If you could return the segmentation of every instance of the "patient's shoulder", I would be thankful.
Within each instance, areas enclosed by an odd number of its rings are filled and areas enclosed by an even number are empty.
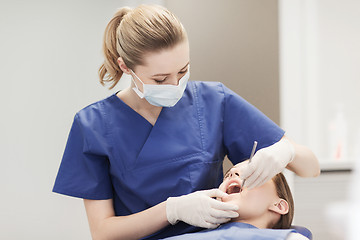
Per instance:
[[[303,235],[299,233],[290,233],[287,238],[286,240],[309,240],[308,238]]]

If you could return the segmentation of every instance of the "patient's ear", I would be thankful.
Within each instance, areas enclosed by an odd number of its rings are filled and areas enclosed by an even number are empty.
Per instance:
[[[289,211],[289,205],[287,201],[283,199],[279,199],[278,201],[273,204],[269,207],[269,210],[277,213],[281,215],[284,215],[288,213]]]

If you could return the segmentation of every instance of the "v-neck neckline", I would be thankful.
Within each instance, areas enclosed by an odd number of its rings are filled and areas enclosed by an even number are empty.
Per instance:
[[[151,123],[143,116],[138,112],[136,111],[127,104],[120,98],[117,95],[118,91],[117,92],[113,94],[113,97],[117,99],[116,101],[120,103],[120,104],[124,106],[127,111],[131,112],[141,118],[149,124],[152,128],[156,126],[160,118],[165,110],[165,109],[163,106],[162,108],[154,124],[154,125]]]

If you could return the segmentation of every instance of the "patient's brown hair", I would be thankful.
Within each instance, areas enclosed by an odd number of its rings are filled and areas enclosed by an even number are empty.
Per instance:
[[[291,226],[294,214],[294,204],[293,197],[285,177],[282,173],[280,173],[275,176],[272,179],[274,183],[278,197],[279,197],[287,201],[289,206],[289,210],[287,214],[281,215],[280,220],[271,228],[276,229],[289,229]]]

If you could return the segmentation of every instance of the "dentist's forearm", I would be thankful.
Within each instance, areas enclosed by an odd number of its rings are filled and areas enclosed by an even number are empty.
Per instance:
[[[126,216],[110,216],[99,219],[97,216],[104,214],[96,210],[103,209],[100,211],[104,212],[104,208],[97,207],[98,203],[104,204],[96,200],[85,200],[85,204],[90,224],[90,228],[93,240],[99,240],[139,239],[152,234],[169,225],[166,215],[166,202],[163,202],[153,207],[138,213]]]
[[[304,177],[315,177],[319,176],[320,172],[320,168],[318,160],[314,153],[311,150],[305,146],[297,144],[290,140],[290,141],[293,145],[294,146],[295,154],[293,161],[288,164],[286,168],[292,171],[299,176]]]
[[[101,228],[104,235],[111,232],[115,234],[107,239],[139,239],[154,233],[158,231],[163,228],[169,224],[166,217],[165,206],[165,201],[163,203],[141,212],[127,216],[117,217],[112,217],[104,220]]]

